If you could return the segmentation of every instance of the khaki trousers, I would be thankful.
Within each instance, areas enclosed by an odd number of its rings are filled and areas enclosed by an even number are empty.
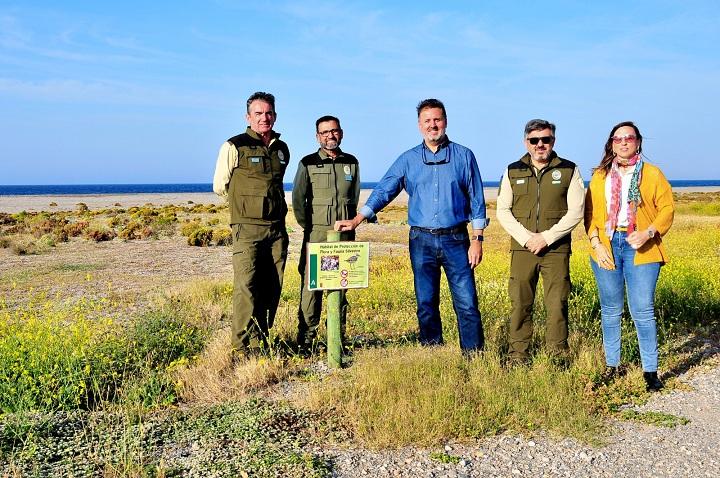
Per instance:
[[[281,293],[289,240],[284,221],[270,225],[232,224],[233,240],[233,268],[234,272],[233,313],[231,339],[233,348],[240,351],[256,351],[266,346],[269,330],[273,325]]]
[[[512,251],[509,290],[512,307],[509,329],[509,350],[512,357],[522,359],[529,357],[529,349],[533,331],[532,312],[538,280],[541,274],[543,281],[544,299],[547,316],[545,337],[547,350],[551,354],[562,354],[568,350],[568,298],[570,290],[569,253],[548,253],[538,256],[529,251]]]

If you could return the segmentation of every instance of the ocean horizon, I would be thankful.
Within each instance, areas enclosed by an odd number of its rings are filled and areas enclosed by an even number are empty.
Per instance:
[[[159,183],[157,184],[85,184],[63,185],[0,185],[0,196],[35,195],[101,195],[124,194],[171,193],[212,193],[212,183]],[[669,180],[672,187],[720,187],[720,179],[711,179],[709,180]],[[361,189],[372,189],[379,183],[375,182],[361,182]],[[499,187],[499,181],[484,181],[484,187]],[[284,191],[292,191],[292,183],[284,183]]]

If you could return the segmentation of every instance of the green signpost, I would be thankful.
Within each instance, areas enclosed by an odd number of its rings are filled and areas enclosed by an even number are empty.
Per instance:
[[[307,243],[308,270],[306,287],[310,290],[328,290],[327,305],[327,344],[328,366],[338,368],[342,366],[342,349],[340,315],[340,289],[363,288],[368,287],[369,267],[369,242],[339,241],[340,233],[333,230],[328,230],[326,243]]]

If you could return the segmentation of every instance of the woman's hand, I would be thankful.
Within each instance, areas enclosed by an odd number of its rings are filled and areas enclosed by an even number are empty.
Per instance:
[[[626,240],[630,245],[634,249],[638,249],[642,247],[650,238],[648,230],[642,231],[635,231],[628,235]]]
[[[610,254],[607,249],[602,243],[598,242],[597,246],[595,248],[594,247],[597,259],[597,262],[601,268],[608,270],[614,270],[615,268],[614,262]]]

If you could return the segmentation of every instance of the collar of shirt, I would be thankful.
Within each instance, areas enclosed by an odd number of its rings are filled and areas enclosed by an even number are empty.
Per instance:
[[[520,159],[520,161],[528,165],[537,175],[542,171],[550,168],[556,166],[561,162],[556,152],[553,150],[550,154],[548,163],[541,169],[537,169],[533,164],[529,153],[525,153]]]
[[[250,126],[249,125],[246,129],[246,134],[257,140],[262,142],[262,139],[258,133],[253,130],[252,130]],[[271,130],[271,139],[269,144],[268,145],[272,144],[275,140],[279,139],[281,135],[273,130]]]
[[[474,187],[470,184],[477,180],[475,185],[482,196],[479,176],[473,179],[474,174],[470,170],[471,151],[451,141],[446,137],[434,154],[424,142],[406,153],[408,158],[405,186],[410,197],[408,207],[408,223],[412,226],[432,228],[448,228],[466,224],[474,217],[470,191]]]
[[[341,151],[339,147],[337,150],[338,154],[334,157],[330,156],[324,149],[320,148],[319,147],[318,153],[321,159],[326,160],[334,160],[343,156],[343,154],[342,149]]]

